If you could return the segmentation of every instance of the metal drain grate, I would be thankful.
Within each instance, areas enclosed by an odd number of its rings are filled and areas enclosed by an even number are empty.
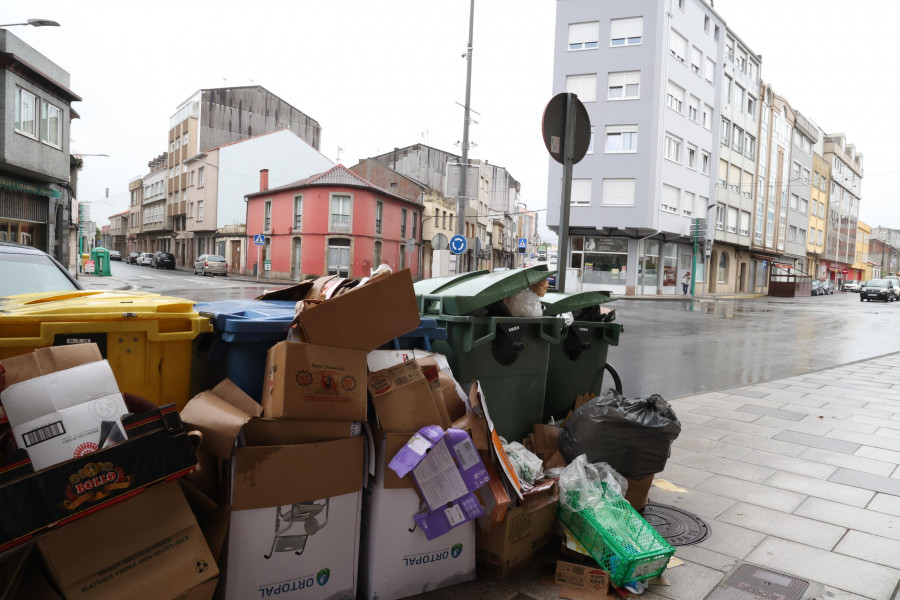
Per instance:
[[[677,507],[653,503],[649,503],[641,512],[645,520],[673,546],[683,546],[696,544],[705,540],[710,534],[709,526],[698,517]]]
[[[763,598],[773,600],[800,600],[809,585],[808,581],[752,565],[746,564],[740,567],[725,581],[724,585],[753,595],[754,598]]]

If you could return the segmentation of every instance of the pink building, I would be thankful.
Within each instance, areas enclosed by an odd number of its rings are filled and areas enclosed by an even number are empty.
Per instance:
[[[306,179],[268,190],[268,169],[260,171],[260,191],[247,195],[247,230],[249,249],[243,271],[249,275],[265,267],[265,259],[270,261],[269,277],[302,280],[314,275],[337,274],[346,277],[365,277],[380,264],[385,263],[395,270],[410,268],[415,279],[419,273],[421,216],[423,205],[376,186],[340,165]],[[259,234],[264,235],[265,245],[253,248],[254,237]],[[263,264],[257,265],[257,256]]]

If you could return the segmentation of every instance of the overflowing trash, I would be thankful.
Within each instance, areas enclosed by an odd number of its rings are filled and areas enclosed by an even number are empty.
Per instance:
[[[115,320],[77,343],[24,345],[0,353],[0,400],[5,410],[0,432],[0,577],[0,594],[7,598],[210,598],[396,599],[473,580],[479,571],[504,579],[530,565],[536,555],[555,544],[566,553],[552,576],[563,597],[606,598],[608,594],[640,590],[665,569],[673,550],[641,516],[654,475],[662,470],[681,425],[663,398],[627,399],[613,389],[599,395],[595,385],[568,393],[545,419],[547,386],[551,347],[562,349],[571,328],[590,321],[601,328],[578,344],[617,342],[621,328],[601,297],[559,298],[547,290],[547,269],[472,274],[427,283],[428,293],[418,294],[408,270],[393,273],[385,265],[366,279],[320,277],[246,301],[197,306],[149,294],[103,296],[96,302],[136,303],[155,316],[160,331],[178,332],[179,347],[155,348],[124,332],[147,325]],[[165,376],[177,379],[177,397],[156,377],[171,366],[168,352],[181,363]],[[128,343],[142,361],[140,379],[120,345]]]

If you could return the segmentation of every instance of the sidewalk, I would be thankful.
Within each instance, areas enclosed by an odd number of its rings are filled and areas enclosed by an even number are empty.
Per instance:
[[[649,497],[656,503],[676,506],[700,516],[709,526],[712,534],[700,544],[676,547],[676,556],[685,563],[666,572],[670,586],[653,586],[640,597],[649,600],[750,600],[758,597],[724,585],[735,568],[748,563],[810,582],[803,600],[900,600],[900,375],[900,353],[782,380],[672,400],[683,427],[664,472],[659,475]],[[557,588],[540,583],[542,568],[538,564],[511,580],[499,583],[480,576],[478,581],[424,595],[427,600],[466,597],[526,600],[556,598]],[[658,487],[660,478],[675,485],[676,492]],[[552,552],[542,561],[553,562]]]

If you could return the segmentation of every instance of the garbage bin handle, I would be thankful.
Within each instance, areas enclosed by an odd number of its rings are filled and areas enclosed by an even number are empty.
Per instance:
[[[487,317],[486,320],[488,327],[488,333],[479,338],[474,338],[474,323],[471,330],[472,332],[472,337],[468,338],[464,345],[469,347],[464,348],[464,352],[470,351],[491,341],[496,337],[497,323],[496,318],[492,317]]]
[[[539,335],[542,339],[550,343],[555,344],[559,343],[561,339],[561,334],[564,328],[564,320],[557,317],[550,317],[545,320],[549,321],[541,324]]]

